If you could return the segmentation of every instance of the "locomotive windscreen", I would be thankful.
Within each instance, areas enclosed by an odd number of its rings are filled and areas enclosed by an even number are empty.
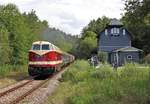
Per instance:
[[[43,44],[42,46],[42,50],[49,50],[49,44]]]
[[[40,44],[34,44],[32,48],[34,50],[40,50]]]

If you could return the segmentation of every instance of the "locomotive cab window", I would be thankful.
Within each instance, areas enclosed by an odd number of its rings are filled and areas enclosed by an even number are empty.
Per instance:
[[[40,44],[34,44],[32,48],[34,50],[40,50]]]
[[[42,50],[49,50],[49,44],[42,44]]]

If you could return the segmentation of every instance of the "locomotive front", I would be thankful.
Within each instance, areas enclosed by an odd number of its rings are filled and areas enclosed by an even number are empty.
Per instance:
[[[30,51],[29,49],[29,60],[28,71],[30,76],[41,75],[48,75],[53,73],[58,70],[60,70],[60,69],[62,65],[62,59],[61,57],[62,53],[59,48],[58,48],[52,44],[48,42],[44,41],[37,41],[32,44],[32,47]]]

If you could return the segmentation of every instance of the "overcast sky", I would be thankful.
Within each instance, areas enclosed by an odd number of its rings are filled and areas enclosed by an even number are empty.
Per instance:
[[[17,5],[21,11],[22,12],[28,12],[32,10],[33,9],[35,10],[40,19],[48,21],[50,26],[53,27],[59,28],[59,29],[64,31],[65,32],[73,34],[80,34],[82,28],[88,24],[90,20],[95,19],[104,15],[111,18],[119,18],[121,17],[121,13],[123,13],[123,8],[124,6],[122,0],[0,0],[0,4],[2,4],[13,3]]]

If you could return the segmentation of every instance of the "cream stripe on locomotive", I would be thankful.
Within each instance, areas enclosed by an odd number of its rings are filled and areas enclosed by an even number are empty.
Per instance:
[[[47,64],[53,65],[62,63],[64,61],[37,61],[39,62],[35,61],[37,62],[30,61],[29,64],[34,65],[49,65]]]

